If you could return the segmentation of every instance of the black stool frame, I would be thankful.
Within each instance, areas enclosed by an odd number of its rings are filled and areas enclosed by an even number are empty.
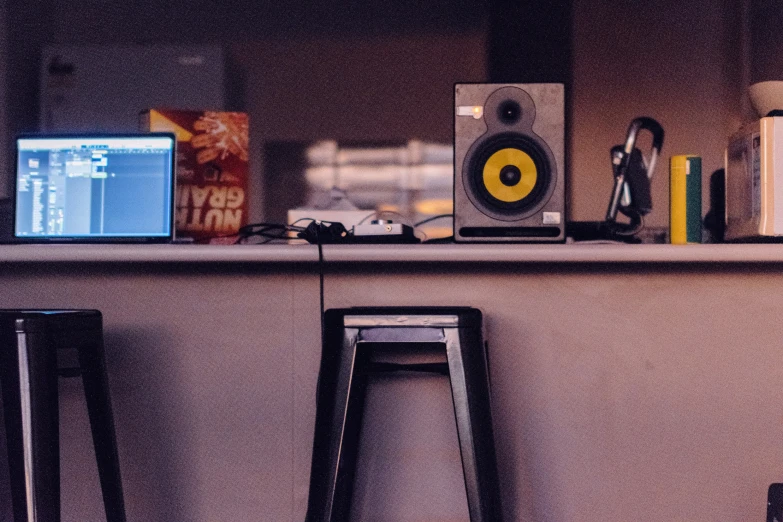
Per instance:
[[[0,381],[2,391],[14,518],[14,522],[57,522],[61,521],[60,502],[59,427],[58,380],[57,350],[61,348],[77,348],[79,365],[76,375],[81,374],[83,382],[107,520],[113,522],[126,522],[117,447],[105,364],[101,313],[94,310],[0,310]]]
[[[370,364],[371,343],[385,342],[402,343],[440,343],[446,346],[447,364],[422,364],[398,367],[399,370],[436,371],[449,374],[471,522],[500,522],[502,518],[490,404],[489,376],[485,348],[482,336],[482,316],[480,310],[463,307],[405,307],[399,308],[360,308],[327,310],[324,319],[323,355],[318,386],[317,409],[308,504],[307,522],[343,522],[349,519],[367,372],[379,368]]]

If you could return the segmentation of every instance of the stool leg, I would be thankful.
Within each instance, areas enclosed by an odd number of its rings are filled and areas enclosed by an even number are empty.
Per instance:
[[[13,520],[18,521],[27,520],[27,509],[24,460],[24,446],[22,435],[22,419],[19,380],[18,353],[15,333],[9,329],[0,333],[0,383],[2,390],[6,440],[12,502]]]
[[[78,343],[79,359],[92,434],[107,521],[112,522],[125,522],[126,518],[117,445],[104,354],[102,330],[85,332],[83,341]]]
[[[453,400],[454,405],[471,522],[498,522],[502,520],[502,513],[500,500],[490,403],[490,395],[487,362],[480,331],[468,328],[444,328]]]
[[[2,339],[0,373],[2,387],[13,509],[15,522],[60,522],[60,493],[58,384],[56,351],[50,344],[48,336],[43,333],[10,333]]]
[[[369,365],[369,350],[363,349],[357,344],[355,351],[353,374],[348,391],[346,412],[344,421],[342,438],[340,442],[341,452],[337,465],[333,509],[330,521],[347,521],[350,517],[354,483],[366,393],[368,377],[367,369]]]
[[[345,329],[344,338],[342,328],[335,328],[324,341],[324,356],[322,360],[318,389],[316,421],[306,522],[340,522],[348,520],[358,446],[367,376],[363,370],[366,354],[357,347],[358,329]]]

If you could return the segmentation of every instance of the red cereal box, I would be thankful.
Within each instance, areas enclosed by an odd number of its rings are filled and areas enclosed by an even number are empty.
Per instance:
[[[155,132],[173,132],[177,137],[176,233],[178,238],[192,238],[198,241],[234,234],[247,223],[247,191],[249,171],[248,158],[248,117],[246,113],[155,109],[143,113],[141,117],[141,130]]]

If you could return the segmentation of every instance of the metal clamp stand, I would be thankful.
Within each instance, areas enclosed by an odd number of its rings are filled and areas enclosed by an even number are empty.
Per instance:
[[[617,145],[610,150],[614,181],[614,186],[604,222],[570,222],[567,235],[577,241],[592,240],[607,240],[634,243],[642,242],[635,236],[643,227],[643,216],[651,212],[652,206],[650,183],[663,144],[664,130],[656,120],[648,117],[641,117],[633,120],[629,127],[624,145]],[[636,146],[638,135],[641,130],[648,130],[652,135],[652,145],[647,160]],[[618,212],[629,218],[631,223],[625,224],[617,221]]]

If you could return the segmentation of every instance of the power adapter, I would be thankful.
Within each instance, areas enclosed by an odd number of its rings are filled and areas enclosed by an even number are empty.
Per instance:
[[[319,221],[312,221],[305,229],[297,234],[297,237],[305,240],[312,244],[332,244],[344,242],[349,233],[342,223],[327,223]]]

